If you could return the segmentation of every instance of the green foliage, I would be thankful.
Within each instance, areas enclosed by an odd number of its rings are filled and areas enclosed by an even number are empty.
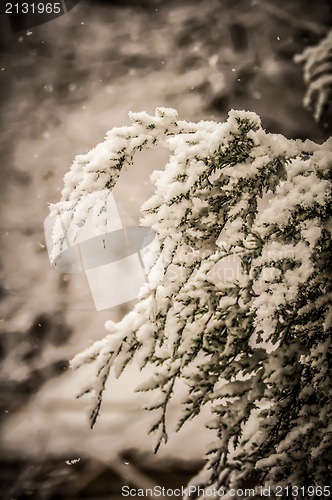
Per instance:
[[[313,109],[315,118],[318,122],[329,107],[331,102],[332,90],[332,30],[316,46],[307,48],[303,53],[295,57],[295,61],[304,64],[304,79],[308,88],[304,98],[304,106]]]
[[[328,268],[331,255],[331,207],[330,168],[332,156],[329,142],[320,146],[308,141],[290,141],[279,135],[268,134],[261,128],[259,118],[253,113],[232,111],[226,123],[201,122],[197,124],[178,122],[170,110],[163,110],[157,119],[144,114],[132,116],[133,122],[123,154],[124,162],[147,133],[155,133],[151,146],[167,135],[172,156],[164,171],[152,174],[157,192],[144,204],[142,224],[152,227],[159,237],[164,274],[156,279],[154,261],[149,271],[149,284],[141,290],[139,302],[119,323],[107,322],[106,327],[111,334],[76,357],[72,363],[76,368],[85,363],[94,363],[97,377],[83,390],[92,394],[91,425],[96,421],[108,375],[118,376],[131,360],[143,367],[147,364],[153,365],[156,373],[137,390],[154,392],[159,397],[147,408],[156,415],[150,431],[157,433],[155,452],[167,438],[167,408],[179,381],[186,386],[186,395],[179,410],[178,429],[197,416],[206,404],[211,410],[210,430],[216,434],[216,441],[208,455],[205,468],[195,480],[201,487],[238,487],[245,480],[253,479],[266,486],[328,484],[330,476],[331,440],[330,404],[331,328],[331,283]],[[168,116],[173,116],[171,126],[165,126]]]

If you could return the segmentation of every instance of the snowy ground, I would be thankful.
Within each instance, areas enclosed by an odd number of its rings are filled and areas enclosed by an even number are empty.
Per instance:
[[[157,106],[176,107],[181,119],[192,120],[208,119],[225,120],[228,109],[249,109],[260,114],[264,128],[291,137],[309,138],[321,142],[330,134],[326,122],[318,125],[302,106],[304,90],[301,71],[292,61],[293,54],[314,43],[325,33],[328,22],[328,2],[297,2],[230,1],[134,2],[89,2],[81,0],[78,6],[62,17],[26,32],[12,34],[6,20],[2,20],[3,32],[0,81],[2,108],[1,228],[2,234],[0,324],[4,354],[0,376],[5,388],[14,388],[29,381],[35,372],[49,381],[36,384],[40,389],[25,406],[12,415],[11,409],[21,405],[3,406],[2,442],[5,450],[21,454],[90,454],[105,460],[113,458],[119,451],[132,447],[151,450],[154,437],[145,437],[148,428],[147,413],[140,409],[149,395],[135,394],[134,388],[143,376],[134,366],[120,379],[109,384],[101,417],[93,431],[89,429],[84,411],[84,402],[73,397],[79,389],[82,374],[68,371],[55,377],[48,375],[47,367],[69,359],[93,341],[103,337],[105,319],[117,320],[132,307],[132,303],[106,311],[96,313],[85,277],[81,275],[57,275],[49,266],[43,232],[43,222],[48,213],[47,203],[58,201],[64,175],[76,154],[84,153],[101,141],[109,128],[128,124],[128,111],[146,110],[152,114]],[[164,167],[168,151],[157,150],[139,155],[133,168],[122,176],[114,193],[123,223],[138,223],[140,205],[153,192],[148,178],[152,171]],[[180,458],[200,458],[213,435],[202,427],[202,422],[193,422],[178,436],[171,436],[168,446],[160,454]],[[46,330],[45,338],[38,335],[38,318],[60,318],[52,338]],[[181,390],[173,404],[170,419],[176,418]],[[34,355],[25,333],[37,330],[37,334],[32,339]],[[61,332],[66,327],[73,332],[61,340]],[[14,394],[5,396],[8,403],[18,397]]]

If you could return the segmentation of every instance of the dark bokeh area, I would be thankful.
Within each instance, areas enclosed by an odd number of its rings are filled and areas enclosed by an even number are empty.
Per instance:
[[[85,278],[56,274],[49,266],[43,231],[43,222],[48,213],[47,203],[58,201],[64,176],[76,154],[84,153],[101,141],[109,128],[128,124],[128,111],[146,110],[152,114],[157,106],[175,107],[183,120],[226,120],[229,109],[245,109],[259,113],[265,130],[292,138],[309,139],[321,143],[331,135],[331,110],[317,123],[302,103],[306,89],[303,79],[303,68],[294,62],[294,55],[315,44],[326,34],[331,24],[330,1],[282,0],[168,0],[80,0],[79,4],[66,14],[48,23],[14,34],[4,13],[0,18],[0,103],[1,107],[0,162],[1,244],[0,267],[0,421],[2,432],[0,498],[10,499],[121,498],[121,484],[147,485],[162,484],[172,487],[183,485],[201,467],[201,447],[184,453],[189,436],[166,457],[151,457],[149,441],[144,450],[134,443],[133,421],[145,417],[130,410],[130,394],[124,410],[118,410],[114,399],[104,410],[110,420],[92,435],[84,418],[84,405],[76,407],[74,398],[64,389],[72,386],[75,395],[76,386],[68,369],[68,360],[93,341],[103,337],[105,319],[120,319],[133,305],[127,305],[96,313]],[[162,167],[167,159],[165,152],[153,152],[139,160],[120,187],[117,201],[121,210],[137,221],[141,204],[152,192],[147,179],[150,171]],[[112,416],[116,411],[123,425],[113,432]],[[114,453],[105,453],[106,444]],[[142,447],[145,439],[142,425]]]

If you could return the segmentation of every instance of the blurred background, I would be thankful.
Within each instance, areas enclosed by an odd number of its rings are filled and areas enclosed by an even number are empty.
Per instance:
[[[103,139],[108,129],[129,124],[128,111],[154,111],[157,106],[176,107],[181,120],[226,120],[229,109],[245,109],[258,113],[266,130],[292,138],[311,139],[321,144],[331,133],[330,114],[317,123],[302,103],[305,92],[301,66],[293,62],[294,55],[315,44],[327,33],[332,20],[328,1],[287,0],[121,0],[81,0],[70,12],[48,23],[13,34],[5,14],[0,19],[0,100],[1,104],[0,225],[1,229],[0,292],[0,425],[1,439],[0,462],[1,499],[121,499],[121,486],[127,484],[145,488],[156,484],[173,488],[186,484],[202,465],[202,456],[215,436],[204,428],[205,414],[175,436],[173,430],[182,394],[175,398],[169,413],[170,441],[155,457],[152,453],[153,436],[147,436],[150,418],[141,408],[150,396],[133,392],[143,375],[133,366],[118,380],[108,384],[101,416],[93,431],[89,429],[84,400],[74,399],[89,370],[73,374],[68,368],[68,360],[96,340],[105,336],[104,324],[107,319],[120,320],[133,306],[134,302],[96,313],[85,276],[58,274],[50,269],[43,232],[43,223],[48,213],[48,204],[59,201],[63,178],[76,154],[85,153]],[[162,148],[138,154],[132,169],[121,176],[114,193],[123,223],[138,224],[140,205],[154,192],[148,178],[153,170],[164,168],[169,153]]]

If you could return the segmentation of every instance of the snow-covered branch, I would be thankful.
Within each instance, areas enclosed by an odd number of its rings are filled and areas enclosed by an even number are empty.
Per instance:
[[[328,451],[329,419],[326,409],[330,389],[328,375],[329,357],[331,353],[331,284],[328,269],[331,247],[330,198],[329,171],[332,159],[331,142],[319,145],[309,141],[288,140],[283,136],[264,132],[257,114],[232,110],[226,123],[200,122],[196,124],[177,121],[176,111],[161,109],[152,117],[145,113],[131,114],[133,125],[110,131],[105,142],[83,157],[78,157],[66,177],[62,198],[56,209],[66,207],[81,228],[85,213],[78,204],[83,203],[86,210],[94,207],[115,184],[122,168],[130,165],[135,151],[162,142],[170,147],[171,157],[164,170],[151,175],[156,188],[155,193],[143,206],[142,225],[153,228],[158,236],[164,273],[157,280],[152,265],[148,277],[149,284],[142,287],[138,304],[119,323],[107,322],[106,329],[111,333],[71,361],[74,369],[91,362],[95,367],[95,377],[83,391],[92,393],[91,425],[95,422],[101,406],[103,390],[108,376],[119,376],[128,363],[134,361],[141,367],[151,363],[156,373],[138,389],[158,394],[149,409],[157,414],[152,429],[157,432],[156,449],[167,439],[166,418],[168,404],[179,378],[185,382],[187,390],[179,416],[179,427],[199,413],[203,405],[211,406],[211,428],[217,439],[204,469],[196,482],[202,486],[238,485],[244,479],[259,477],[266,485],[313,484],[326,481],[329,470],[325,456]],[[99,204],[95,220],[103,219]]]

